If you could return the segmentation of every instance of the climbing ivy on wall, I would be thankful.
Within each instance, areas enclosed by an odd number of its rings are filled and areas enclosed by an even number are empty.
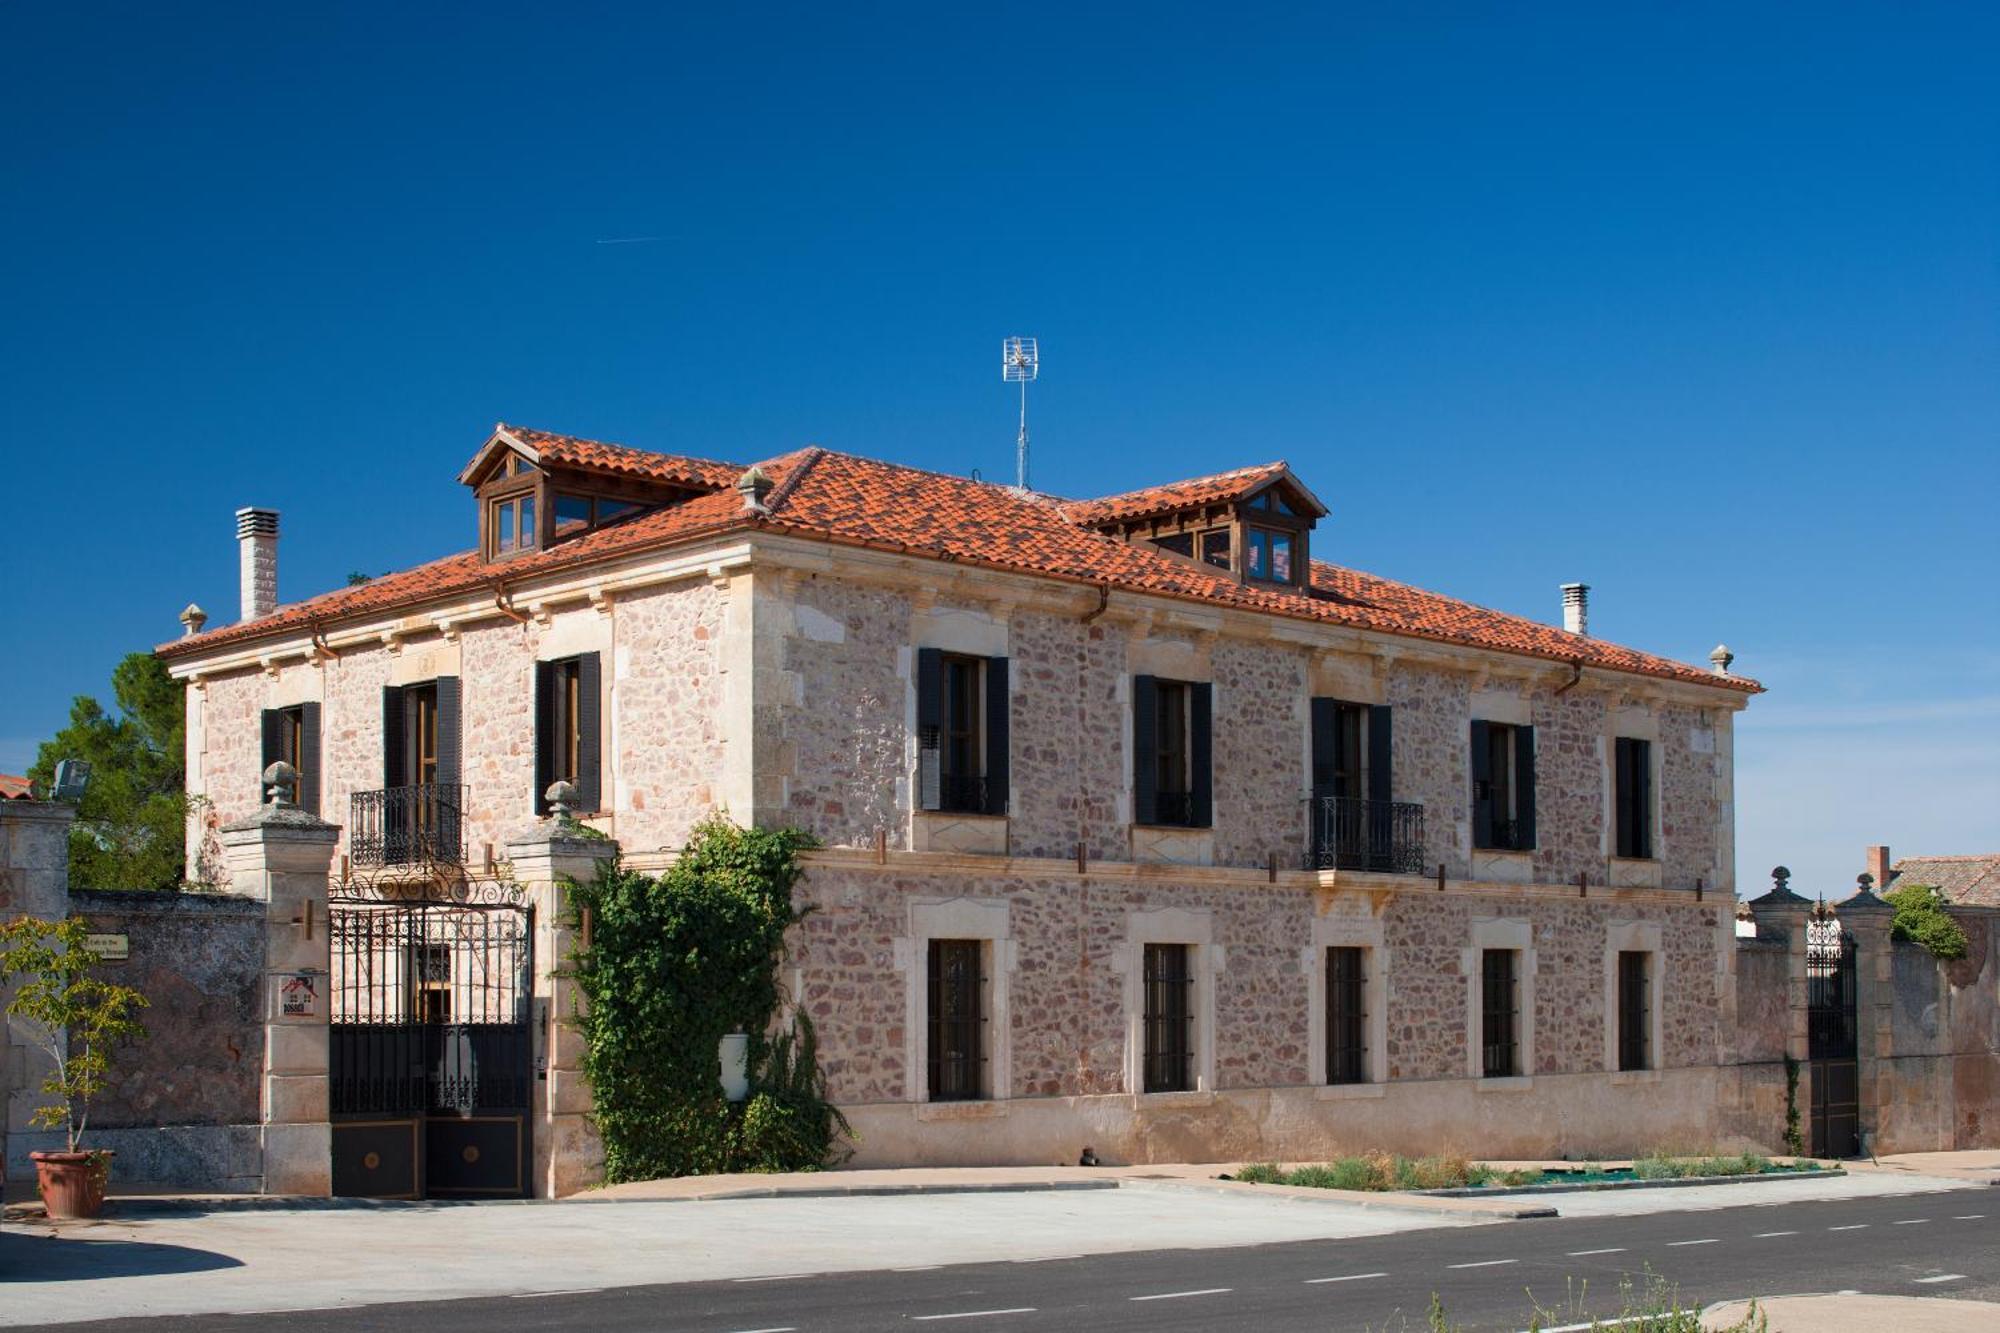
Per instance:
[[[1962,927],[1948,913],[1944,896],[1940,890],[1932,886],[1913,884],[1889,891],[1883,897],[1895,910],[1892,922],[1892,939],[1914,941],[1940,960],[1955,960],[1965,958],[1969,950],[1969,941]]]
[[[802,1014],[786,1030],[772,1031],[780,997],[777,980],[786,930],[804,915],[793,904],[799,853],[814,843],[801,831],[742,829],[717,816],[697,827],[677,863],[657,878],[610,864],[594,883],[574,887],[572,927],[589,918],[588,945],[580,928],[571,961],[585,1003],[576,1015],[610,1182],[731,1171],[809,1170],[832,1163],[848,1124],[827,1101],[810,1021]],[[739,1032],[750,1035],[750,1095],[740,1105],[728,1102],[720,1085],[718,1046],[724,1035]]]

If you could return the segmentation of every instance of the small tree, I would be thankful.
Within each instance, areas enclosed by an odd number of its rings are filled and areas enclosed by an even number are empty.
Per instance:
[[[65,1130],[68,1151],[76,1153],[87,1126],[91,1099],[103,1090],[109,1077],[111,1052],[119,1043],[146,1035],[135,1015],[148,1001],[135,989],[102,980],[93,974],[100,961],[84,946],[88,931],[84,920],[73,917],[59,922],[23,917],[0,925],[0,983],[25,977],[6,1012],[23,1023],[54,1062],[53,1072],[43,1081],[42,1091],[52,1099],[33,1113],[34,1126]]]

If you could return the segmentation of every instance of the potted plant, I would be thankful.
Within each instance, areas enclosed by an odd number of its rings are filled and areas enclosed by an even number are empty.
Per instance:
[[[18,979],[21,984],[5,1011],[49,1056],[54,1064],[41,1089],[51,1099],[33,1113],[33,1125],[66,1131],[66,1151],[31,1152],[43,1204],[50,1218],[94,1217],[102,1206],[113,1153],[82,1147],[91,1099],[103,1090],[109,1075],[111,1053],[119,1043],[145,1034],[134,1014],[147,1003],[139,991],[98,978],[99,959],[86,947],[87,924],[77,917],[58,922],[24,917],[0,925],[0,986]]]

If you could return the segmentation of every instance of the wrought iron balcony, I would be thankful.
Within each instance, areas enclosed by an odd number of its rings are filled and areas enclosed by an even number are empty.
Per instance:
[[[1417,803],[1374,801],[1360,798],[1317,796],[1310,799],[1312,843],[1307,862],[1309,869],[1347,869],[1402,874],[1424,874],[1425,841],[1424,807]]]
[[[433,864],[460,865],[465,864],[464,819],[467,787],[462,784],[420,784],[353,793],[351,800],[350,855],[354,864],[362,866]]]

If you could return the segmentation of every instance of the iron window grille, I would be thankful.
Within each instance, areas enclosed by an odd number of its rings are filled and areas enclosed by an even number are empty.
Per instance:
[[[1183,944],[1148,944],[1144,947],[1143,1086],[1146,1093],[1188,1091],[1194,1088],[1193,1067],[1194,1053],[1192,988],[1194,983],[1190,946]]]
[[[985,1017],[981,1009],[984,984],[981,965],[983,952],[982,941],[932,939],[928,946],[928,1086],[931,1101],[975,1100],[981,1097]]]
[[[1482,1076],[1488,1078],[1515,1077],[1520,1073],[1518,1039],[1517,953],[1508,949],[1488,949],[1483,951],[1481,1004],[1482,1010]]]
[[[1365,990],[1365,952],[1361,947],[1333,946],[1326,951],[1326,1000],[1327,1080],[1331,1085],[1368,1082],[1367,1064]]]
[[[1644,1070],[1651,1067],[1650,1048],[1650,1007],[1651,1003],[1648,953],[1641,951],[1621,951],[1618,957],[1619,1070],[1623,1071]]]

